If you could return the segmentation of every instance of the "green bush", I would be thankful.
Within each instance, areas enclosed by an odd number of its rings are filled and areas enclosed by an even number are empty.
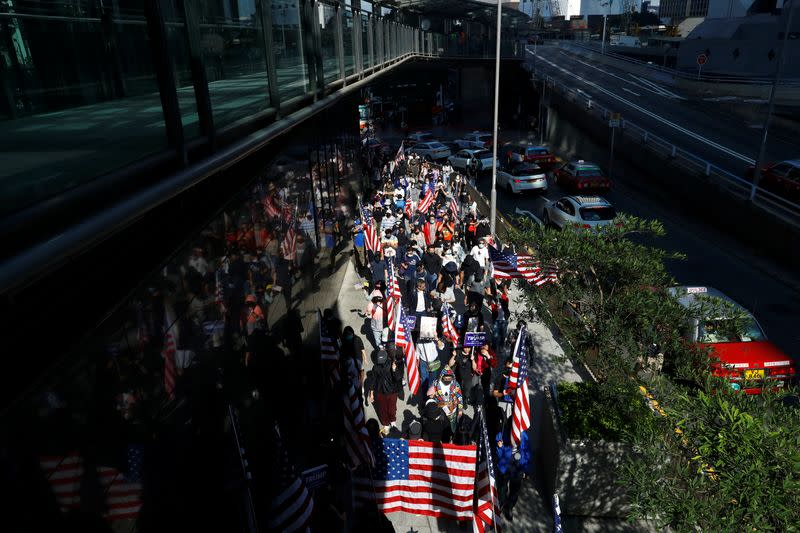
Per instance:
[[[569,383],[563,382],[558,384],[558,404],[560,411],[562,424],[570,439],[585,439],[618,442],[629,442],[644,429],[650,429],[654,423],[652,411],[648,408],[641,394],[632,387],[612,386],[607,383],[602,385],[593,382],[579,383]]]

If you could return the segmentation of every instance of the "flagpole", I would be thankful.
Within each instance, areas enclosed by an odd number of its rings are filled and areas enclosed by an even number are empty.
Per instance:
[[[502,13],[501,0],[497,0],[496,46],[495,63],[494,94],[493,144],[492,167],[492,180],[490,212],[490,232],[494,237],[496,228],[496,213],[497,193],[496,189],[497,169],[498,122],[499,92],[500,59],[501,37],[501,27]]]
[[[485,414],[483,410],[483,406],[477,406],[481,418],[482,428],[482,439],[484,442],[484,446],[487,457],[487,477],[491,476],[489,455],[492,451],[489,447],[487,426],[486,425]],[[490,481],[489,490],[493,512],[493,530],[497,533],[497,524],[498,520],[496,514],[496,504],[494,498],[494,493]]]

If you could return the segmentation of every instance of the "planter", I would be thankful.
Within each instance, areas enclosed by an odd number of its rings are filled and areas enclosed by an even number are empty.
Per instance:
[[[617,470],[633,452],[632,446],[626,443],[599,441],[584,439],[570,439],[561,423],[557,407],[549,387],[545,387],[540,448],[538,459],[544,487],[547,494],[558,493],[563,515],[584,516],[608,518],[623,518],[627,516],[630,508],[629,501],[623,488],[617,485]]]

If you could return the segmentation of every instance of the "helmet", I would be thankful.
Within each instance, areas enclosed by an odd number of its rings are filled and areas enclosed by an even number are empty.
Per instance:
[[[255,295],[251,294],[248,294],[245,299],[245,303],[257,303],[257,301]]]

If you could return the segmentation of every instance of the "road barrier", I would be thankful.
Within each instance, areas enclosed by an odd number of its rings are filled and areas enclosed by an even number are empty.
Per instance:
[[[755,189],[752,204],[760,210],[800,230],[800,205],[755,185],[750,182],[709,162],[701,157],[678,146],[674,143],[647,130],[628,120],[621,120],[619,135],[637,143],[653,154],[676,165],[691,174],[703,177],[737,199],[747,201]],[[557,90],[572,103],[582,105],[585,114],[606,122],[614,114],[611,110],[599,104],[582,92],[563,83],[548,75],[539,74],[538,79],[544,79],[549,90]]]

